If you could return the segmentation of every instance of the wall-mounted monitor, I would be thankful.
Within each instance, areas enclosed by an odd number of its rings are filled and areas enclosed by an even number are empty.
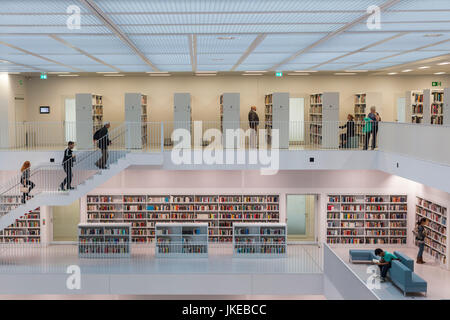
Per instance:
[[[49,114],[50,112],[50,107],[48,106],[40,106],[40,114]]]

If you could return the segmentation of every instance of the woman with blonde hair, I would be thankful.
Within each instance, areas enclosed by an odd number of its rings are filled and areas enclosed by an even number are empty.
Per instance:
[[[30,194],[31,190],[35,187],[35,185],[30,179],[30,169],[31,165],[30,161],[25,161],[22,166],[21,169],[21,173],[22,173],[20,182],[22,187],[21,186],[21,190],[23,194],[22,199],[22,203],[25,204],[26,202],[30,197],[29,192]]]

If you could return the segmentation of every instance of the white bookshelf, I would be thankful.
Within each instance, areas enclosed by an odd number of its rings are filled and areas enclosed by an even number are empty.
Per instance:
[[[309,119],[310,123],[309,128],[309,135],[311,144],[320,146],[324,148],[339,148],[339,93],[335,92],[327,92],[323,93],[319,93],[311,94],[309,102],[310,106],[309,111]]]
[[[125,195],[88,195],[86,201],[86,221],[90,223],[111,222],[127,222],[132,224],[131,234],[133,242],[144,243],[153,241],[155,236],[155,224],[159,222],[169,222],[173,223],[186,222],[196,223],[200,222],[209,223],[209,242],[232,242],[233,231],[232,227],[235,222],[246,222],[275,223],[279,222],[279,195],[273,194],[260,194],[256,195],[234,194],[229,195],[214,194],[142,195]]]
[[[444,112],[444,89],[424,89],[424,112],[423,117],[425,125],[426,124],[440,125],[444,124],[444,113],[447,113],[448,111]]]
[[[265,128],[267,132],[267,141],[270,145],[272,142],[272,130],[274,129],[278,130],[279,134],[279,148],[285,149],[289,148],[289,93],[277,92],[265,96]]]
[[[155,253],[157,257],[208,257],[208,223],[156,223],[155,227],[156,231],[155,238],[156,248]]]
[[[87,223],[87,224],[78,224],[78,253],[80,258],[125,258],[130,257],[131,253],[131,224],[127,223]]]
[[[125,93],[125,121],[127,126],[127,130],[125,138],[125,144],[127,149],[140,149],[147,144],[147,131],[148,113],[147,109],[148,105],[148,97],[140,93]]]
[[[328,195],[327,210],[327,243],[331,244],[364,245],[386,244],[395,245],[407,245],[407,195],[383,195],[361,194],[342,194],[340,195]]]
[[[231,130],[235,131],[241,127],[240,118],[240,93],[225,93],[220,96],[220,123],[222,135],[222,143],[225,148],[233,148],[234,141],[227,141],[226,136],[227,130]],[[238,148],[240,141],[240,136],[237,140]]]
[[[427,235],[425,239],[425,252],[432,257],[442,265],[447,266],[447,250],[448,246],[447,225],[447,208],[421,197],[416,197],[416,217],[415,222],[417,223],[422,218],[427,218],[428,223],[425,227]]]
[[[287,252],[287,225],[280,223],[273,224],[263,223],[235,223],[233,227],[234,228],[233,237],[233,247],[234,255],[239,257],[254,256],[285,256]]]
[[[89,93],[81,93],[76,95],[75,101],[76,105],[76,141],[78,149],[88,149],[93,147],[93,134],[103,126],[103,98],[101,95]]]
[[[423,123],[424,97],[423,91],[416,90],[414,91],[406,91],[406,121],[413,123]]]
[[[375,92],[369,92],[365,93],[358,93],[354,95],[354,106],[355,130],[355,134],[359,140],[359,145],[364,145],[364,139],[363,128],[365,124],[364,119],[370,111],[370,107],[374,106],[377,108],[377,112],[381,113],[382,97],[381,93]]]

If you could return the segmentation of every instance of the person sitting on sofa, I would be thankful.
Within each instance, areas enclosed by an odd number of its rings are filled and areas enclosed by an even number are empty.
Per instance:
[[[387,273],[391,267],[391,264],[392,260],[399,260],[399,258],[393,254],[387,251],[383,251],[382,249],[378,248],[374,251],[375,255],[381,257],[380,261],[376,264],[379,266],[381,275],[381,282],[385,282],[385,280]]]

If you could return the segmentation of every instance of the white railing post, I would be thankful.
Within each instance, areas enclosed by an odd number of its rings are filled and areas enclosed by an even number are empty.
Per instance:
[[[161,121],[161,130],[160,128],[161,132],[160,134],[161,138],[161,153],[165,152],[164,151],[164,123],[165,122]]]

